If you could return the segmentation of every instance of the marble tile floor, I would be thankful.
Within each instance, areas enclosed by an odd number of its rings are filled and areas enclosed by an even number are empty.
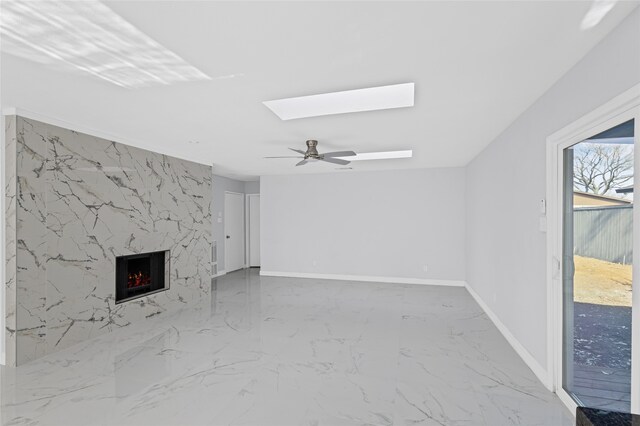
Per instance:
[[[464,288],[263,277],[255,269],[233,272],[212,282],[211,298],[198,307],[152,318],[69,348],[16,368],[1,368],[0,418],[3,425],[468,425],[573,425],[573,417],[555,395],[545,390]]]

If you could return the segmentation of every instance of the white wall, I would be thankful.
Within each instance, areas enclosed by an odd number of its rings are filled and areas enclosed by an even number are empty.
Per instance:
[[[636,9],[626,20],[590,52],[476,158],[467,166],[467,282],[530,354],[543,370],[547,370],[547,347],[546,234],[539,230],[540,202],[545,196],[546,137],[640,82],[640,9]]]
[[[244,183],[244,190],[245,194],[259,194],[260,192],[260,181],[247,181],[245,182]]]
[[[261,177],[261,256],[263,272],[303,273],[428,279],[461,281],[465,279],[465,171],[461,168],[335,173],[329,174]]]

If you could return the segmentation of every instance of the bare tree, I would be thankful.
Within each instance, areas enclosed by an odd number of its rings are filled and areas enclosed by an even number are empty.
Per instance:
[[[603,195],[613,191],[633,179],[633,152],[631,146],[621,145],[588,143],[584,143],[574,147],[574,189],[584,192]]]

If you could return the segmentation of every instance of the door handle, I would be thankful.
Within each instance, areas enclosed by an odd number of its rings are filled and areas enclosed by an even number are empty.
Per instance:
[[[228,235],[227,234],[226,239],[230,239],[230,236]]]
[[[552,277],[554,279],[558,279],[560,274],[561,268],[561,264],[560,260],[556,257],[552,255],[552,270],[553,268]]]

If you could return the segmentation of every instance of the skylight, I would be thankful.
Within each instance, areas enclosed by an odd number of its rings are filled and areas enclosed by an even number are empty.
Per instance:
[[[355,156],[345,157],[339,157],[339,158],[350,161],[375,160],[389,159],[412,158],[412,150],[402,150],[400,151],[374,152],[366,153],[359,153]]]
[[[262,103],[283,120],[287,120],[311,117],[358,112],[410,107],[414,106],[414,83],[400,84],[344,91],[267,101]]]
[[[99,1],[93,0],[78,1],[3,1],[0,22],[0,34],[2,38],[2,50],[8,53],[41,63],[48,63],[77,69],[121,87],[133,88],[155,85],[165,85],[183,81],[206,80],[211,78],[143,33]]]

